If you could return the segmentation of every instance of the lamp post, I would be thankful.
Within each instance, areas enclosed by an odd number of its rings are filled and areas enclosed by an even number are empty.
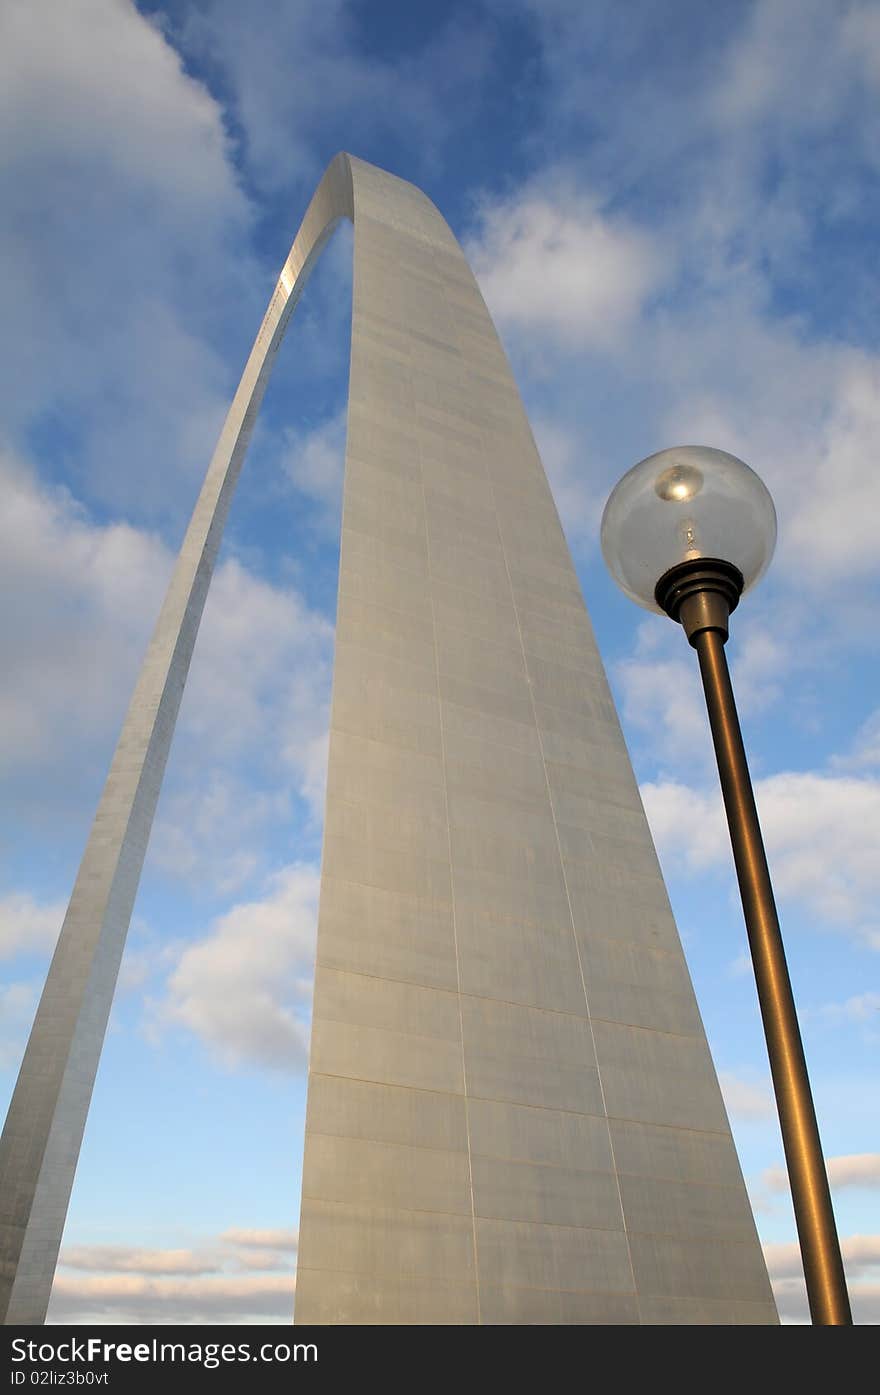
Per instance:
[[[712,448],[689,446],[662,451],[640,462],[619,481],[607,501],[601,528],[602,549],[609,570],[623,591],[639,605],[680,622],[698,655],[760,1003],[813,1323],[819,1325],[850,1325],[852,1319],[825,1166],[783,943],[725,653],[729,618],[741,595],[759,580],[769,563],[776,542],[776,516],[772,498],[760,478],[738,458]]]

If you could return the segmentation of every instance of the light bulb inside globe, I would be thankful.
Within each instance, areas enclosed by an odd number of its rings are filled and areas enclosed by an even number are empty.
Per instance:
[[[704,480],[702,473],[695,466],[677,463],[661,472],[654,481],[654,489],[660,499],[669,502],[685,502],[692,498],[701,490]]]
[[[606,504],[601,525],[601,545],[606,564],[623,591],[639,605],[663,614],[654,592],[658,582],[671,568],[703,559],[715,559],[731,565],[742,575],[744,592],[754,586],[769,565],[776,542],[776,513],[769,491],[755,472],[737,457],[710,447],[684,446],[658,452],[637,464],[617,483]]]

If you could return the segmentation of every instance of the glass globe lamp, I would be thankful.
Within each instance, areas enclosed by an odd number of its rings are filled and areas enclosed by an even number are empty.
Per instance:
[[[742,592],[751,588],[765,572],[774,551],[777,528],[773,500],[759,476],[739,458],[718,449],[700,446],[684,446],[661,451],[641,461],[622,477],[607,500],[601,526],[601,545],[606,564],[622,590],[639,605],[658,613],[673,613],[661,582],[695,572],[697,563],[720,563],[730,579],[729,609],[733,610]]]

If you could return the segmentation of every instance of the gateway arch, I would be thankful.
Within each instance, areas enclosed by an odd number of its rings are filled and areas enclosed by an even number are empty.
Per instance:
[[[355,222],[353,322],[338,608],[296,1301],[298,1323],[775,1323],[776,1310],[703,1027],[627,752],[558,515],[507,360],[471,271],[445,219],[416,187],[343,153],[328,166],[286,261],[215,450],[129,708],[70,901],[0,1142],[0,1311],[8,1324],[44,1321],[73,1177],[126,934],[193,646],[232,495],[276,351],[315,259],[340,218]]]

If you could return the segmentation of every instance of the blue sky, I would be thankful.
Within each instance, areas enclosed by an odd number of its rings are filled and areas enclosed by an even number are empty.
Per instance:
[[[0,753],[5,789],[0,867],[0,1079],[7,1098],[128,698],[206,464],[280,266],[321,171],[340,147],[416,182],[439,206],[465,247],[514,366],[580,575],[666,874],[784,1319],[806,1316],[762,1036],[694,659],[676,626],[636,610],[605,576],[597,525],[612,483],[639,458],[669,445],[701,441],[741,455],[764,477],[778,504],[780,545],[770,573],[737,613],[729,649],[801,1015],[857,1319],[880,1322],[880,912],[880,676],[877,646],[880,395],[880,297],[874,236],[880,210],[880,6],[872,0],[732,0],[719,7],[683,0],[480,0],[430,6],[343,0],[7,0],[0,15],[0,259],[4,332],[0,352],[0,570],[3,574]],[[350,312],[351,229],[339,230],[292,320],[242,477],[204,619],[152,838],[70,1209],[49,1321],[287,1320],[291,1311],[333,630]]]

